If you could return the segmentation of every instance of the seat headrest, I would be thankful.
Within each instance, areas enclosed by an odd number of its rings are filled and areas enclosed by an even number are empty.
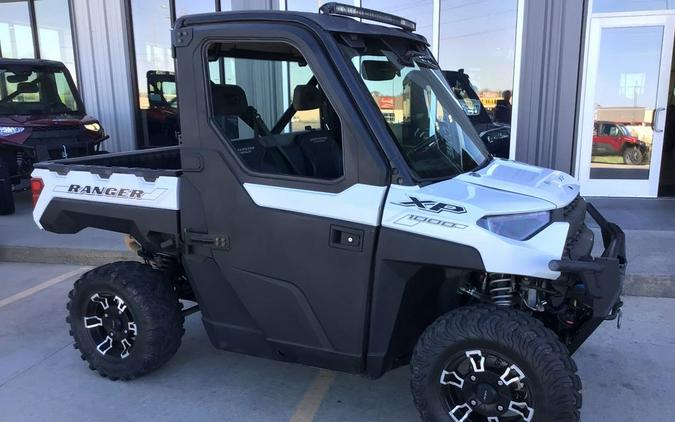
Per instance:
[[[309,110],[315,109],[320,107],[322,102],[322,94],[316,86],[307,84],[308,85],[297,85],[294,90],[293,97],[293,107],[296,111]]]
[[[243,89],[237,85],[221,84],[212,84],[211,85],[214,111],[214,115],[231,115],[240,116],[245,115],[248,107],[246,95]]]

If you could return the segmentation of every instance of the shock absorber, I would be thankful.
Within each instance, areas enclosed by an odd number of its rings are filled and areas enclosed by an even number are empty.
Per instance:
[[[507,306],[509,307],[513,305],[513,299],[514,293],[512,285],[512,277],[500,274],[489,273],[487,280],[487,289],[494,304],[498,306]]]

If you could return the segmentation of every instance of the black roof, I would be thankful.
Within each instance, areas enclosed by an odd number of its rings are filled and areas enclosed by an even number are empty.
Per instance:
[[[395,36],[423,42],[428,45],[426,38],[419,34],[408,32],[398,28],[360,22],[352,18],[347,17],[314,13],[287,11],[252,10],[247,11],[217,12],[182,16],[175,22],[175,28],[179,28],[203,24],[209,24],[248,21],[269,22],[283,22],[296,23],[330,32],[351,33],[380,36]]]
[[[6,58],[0,58],[0,67],[5,66],[15,66],[38,67],[56,67],[65,68],[65,65],[61,62],[52,60],[36,59],[30,59],[26,58],[22,59]]]

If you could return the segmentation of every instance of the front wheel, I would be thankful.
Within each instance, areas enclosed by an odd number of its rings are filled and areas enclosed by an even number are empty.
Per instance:
[[[576,373],[576,366],[564,345],[539,321],[517,310],[484,305],[461,307],[440,317],[420,337],[411,360],[411,387],[414,400],[423,421],[486,422],[544,421],[549,422],[567,422],[578,421],[581,404],[581,382]]]
[[[623,152],[623,156],[624,164],[637,165],[643,164],[645,160],[645,155],[639,147],[635,146],[630,146],[625,148]]]
[[[172,357],[179,347],[184,330],[182,308],[173,285],[161,272],[139,262],[116,262],[99,267],[84,274],[75,284],[69,295],[70,300],[67,306],[69,313],[67,321],[70,325],[75,348],[80,350],[82,359],[88,362],[90,368],[111,379],[122,379],[127,380],[144,375],[160,367]]]

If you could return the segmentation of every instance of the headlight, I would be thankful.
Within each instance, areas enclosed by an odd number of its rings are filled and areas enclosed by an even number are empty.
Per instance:
[[[0,127],[0,136],[9,136],[17,134],[22,132],[26,129],[22,127],[5,126],[1,126],[3,127]]]
[[[476,224],[496,234],[509,238],[517,240],[526,240],[535,234],[551,222],[551,214],[547,211],[530,213],[495,216],[487,216],[480,219]]]
[[[89,123],[84,125],[84,128],[89,131],[98,133],[99,132],[101,131],[101,125],[97,122],[92,122],[94,123]]]

